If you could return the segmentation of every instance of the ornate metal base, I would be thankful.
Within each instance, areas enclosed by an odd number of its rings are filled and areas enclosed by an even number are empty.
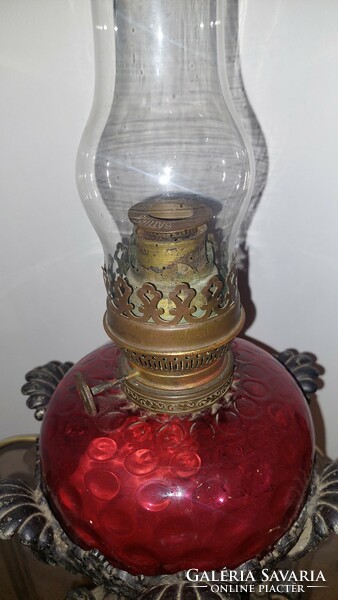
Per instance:
[[[255,558],[241,565],[234,571],[222,570],[222,578],[215,572],[206,573],[202,581],[196,582],[190,581],[185,572],[170,575],[153,577],[135,576],[114,568],[98,550],[85,551],[77,546],[68,538],[51,511],[41,486],[39,463],[36,470],[36,486],[34,490],[27,484],[18,480],[5,480],[0,483],[0,538],[6,540],[16,534],[21,542],[30,547],[40,560],[52,565],[58,564],[73,572],[77,572],[87,575],[98,587],[91,591],[82,588],[69,593],[66,599],[101,600],[216,600],[298,600],[302,594],[290,581],[281,587],[273,586],[270,590],[259,583],[283,558],[298,559],[313,549],[332,532],[338,534],[338,460],[325,466],[321,472],[315,465],[306,503],[298,519],[291,528],[263,558]],[[72,364],[53,362],[29,372],[23,391],[29,395],[28,406],[35,410],[36,418],[41,419],[56,386]],[[289,349],[277,357],[295,377],[305,393],[313,393],[316,389],[317,370],[309,356]]]

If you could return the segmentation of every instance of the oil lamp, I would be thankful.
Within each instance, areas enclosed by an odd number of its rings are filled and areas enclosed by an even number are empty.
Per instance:
[[[25,390],[43,422],[40,439],[41,481],[34,505],[40,519],[37,533],[28,528],[23,538],[47,559],[81,570],[120,597],[152,599],[210,597],[210,589],[195,592],[176,574],[192,567],[202,570],[259,566],[272,563],[299,543],[305,523],[309,523],[309,501],[321,497],[313,475],[314,446],[312,424],[302,391],[293,376],[273,357],[247,341],[236,338],[245,320],[237,288],[234,248],[236,235],[250,198],[254,175],[252,150],[231,101],[225,69],[226,2],[213,0],[114,0],[92,0],[96,61],[96,81],[93,108],[80,145],[77,163],[78,187],[83,204],[103,244],[107,307],[103,323],[111,342],[89,354],[72,367],[54,363],[44,371],[48,381],[61,379],[52,396],[41,393],[42,370],[30,373]],[[307,357],[283,356],[304,374],[311,388],[316,372]],[[6,529],[7,510],[1,535],[8,537],[16,528]],[[3,483],[3,495],[9,499],[11,483]],[[45,523],[46,510],[53,515],[53,525]],[[19,485],[21,498],[31,492]],[[336,485],[336,475],[330,475],[330,486]],[[334,525],[326,515],[327,531]]]

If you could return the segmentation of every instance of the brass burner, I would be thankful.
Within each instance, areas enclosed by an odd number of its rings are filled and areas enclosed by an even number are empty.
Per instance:
[[[244,317],[238,294],[235,267],[230,270],[225,280],[221,277],[215,264],[213,243],[208,239],[207,224],[211,217],[209,206],[194,198],[167,200],[146,201],[133,206],[129,212],[129,217],[134,225],[134,233],[130,239],[129,249],[123,249],[127,257],[124,271],[117,277],[111,276],[109,270],[103,271],[108,294],[107,307],[104,322],[107,333],[123,351],[121,369],[124,374],[137,369],[139,375],[122,384],[126,395],[136,403],[154,412],[184,413],[205,408],[221,397],[231,384],[233,366],[229,343],[239,332],[243,325]]]

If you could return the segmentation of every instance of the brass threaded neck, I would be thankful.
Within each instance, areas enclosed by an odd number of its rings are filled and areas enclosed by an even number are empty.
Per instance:
[[[136,368],[140,374],[123,385],[125,392],[132,401],[154,412],[180,413],[203,409],[213,403],[231,385],[232,361],[229,343],[237,334],[243,325],[244,315],[240,305],[236,279],[236,272],[233,268],[225,281],[220,276],[214,260],[214,249],[208,238],[208,223],[212,216],[211,209],[197,198],[180,198],[176,199],[151,199],[135,205],[129,211],[129,217],[134,226],[134,232],[130,239],[129,256],[125,272],[111,281],[106,270],[105,277],[108,292],[107,309],[104,322],[107,333],[123,351],[122,369],[124,373]]]

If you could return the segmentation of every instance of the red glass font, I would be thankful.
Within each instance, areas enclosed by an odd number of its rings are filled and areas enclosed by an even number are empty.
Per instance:
[[[90,416],[86,413],[75,386],[74,374],[80,370],[91,387],[113,378],[118,372],[120,350],[110,343],[89,354],[67,373],[54,394],[45,416],[41,436],[41,457],[43,477],[52,508],[69,537],[84,549],[98,548],[114,566],[136,574],[148,575],[177,572],[192,567],[202,570],[236,567],[248,559],[262,555],[287,531],[300,512],[311,474],[313,457],[313,431],[308,409],[301,391],[292,377],[276,359],[249,342],[238,339],[231,344],[235,363],[234,381],[227,397],[202,413],[179,416],[149,414],[130,402],[118,387],[94,397],[98,415]]]

